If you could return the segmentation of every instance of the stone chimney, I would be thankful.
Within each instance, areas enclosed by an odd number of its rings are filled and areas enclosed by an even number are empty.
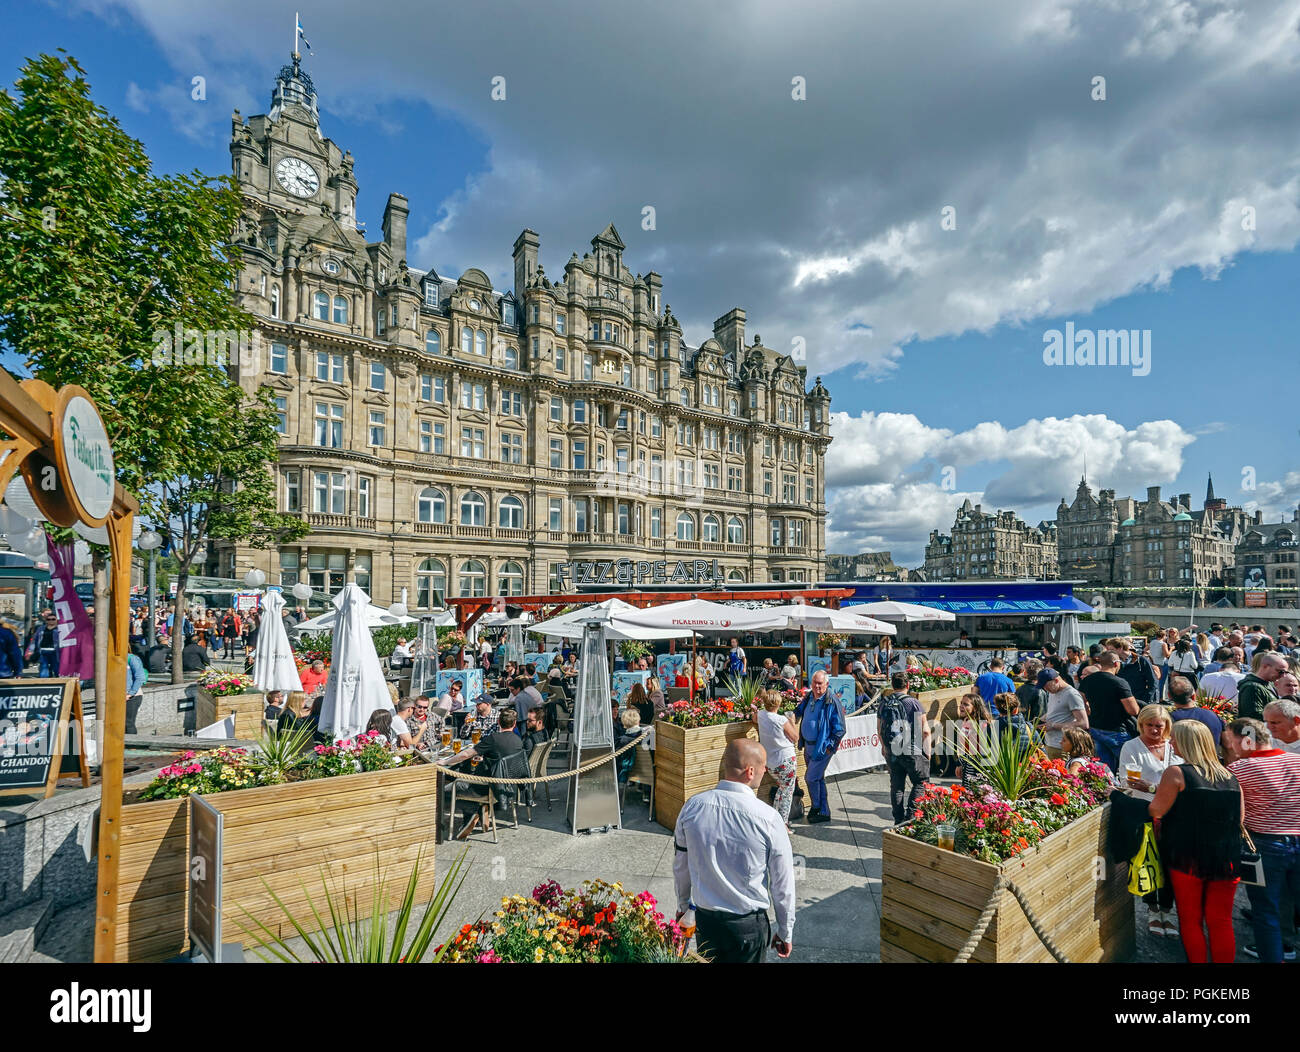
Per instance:
[[[1161,486],[1149,486],[1147,489],[1147,504],[1156,504],[1160,502],[1160,496]]]
[[[398,193],[390,193],[382,221],[384,240],[388,245],[394,261],[399,263],[406,259],[407,223],[409,208],[406,197]]]
[[[715,321],[713,327],[713,334],[725,352],[734,352],[738,355],[744,352],[745,346],[745,330],[746,312],[737,306]]]

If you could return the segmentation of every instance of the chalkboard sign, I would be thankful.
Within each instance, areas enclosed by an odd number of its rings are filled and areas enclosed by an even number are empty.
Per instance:
[[[90,785],[85,753],[84,720],[81,708],[79,682],[75,679],[0,679],[0,795],[43,793],[47,797],[52,796],[58,777],[80,777],[84,786]]]

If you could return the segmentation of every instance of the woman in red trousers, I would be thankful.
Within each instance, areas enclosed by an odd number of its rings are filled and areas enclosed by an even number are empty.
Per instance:
[[[1235,957],[1232,909],[1238,878],[1235,869],[1240,856],[1244,803],[1238,781],[1219,761],[1211,733],[1202,722],[1184,719],[1173,724],[1173,747],[1184,762],[1165,769],[1148,811],[1157,823],[1157,837],[1161,858],[1173,887],[1182,941],[1189,963],[1231,963]]]

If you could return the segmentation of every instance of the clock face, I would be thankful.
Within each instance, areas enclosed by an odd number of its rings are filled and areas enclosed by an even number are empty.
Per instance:
[[[286,157],[279,162],[275,170],[277,179],[284,189],[295,196],[306,198],[314,195],[320,187],[319,178],[316,172],[307,162],[295,157]]]
[[[476,298],[472,298],[474,299],[470,299],[469,304],[470,309],[474,311],[479,311],[481,308],[481,302]]]

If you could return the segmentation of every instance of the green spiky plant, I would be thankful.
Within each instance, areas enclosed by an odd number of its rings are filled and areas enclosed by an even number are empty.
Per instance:
[[[408,940],[424,858],[423,849],[417,856],[400,903],[391,911],[390,883],[381,872],[377,850],[369,910],[348,903],[346,894],[341,894],[324,867],[321,871],[324,909],[329,918],[328,924],[310,895],[306,899],[312,923],[308,924],[288,908],[263,877],[262,883],[297,936],[306,944],[307,953],[305,957],[242,906],[238,907],[250,923],[243,928],[255,942],[254,951],[266,961],[277,960],[286,963],[407,963],[438,962],[444,957],[445,945],[431,950],[434,934],[450,909],[467,874],[464,849],[440,881],[419,922]],[[389,912],[396,913],[390,938]]]
[[[737,709],[747,709],[751,711],[755,708],[759,694],[764,690],[760,680],[756,677],[736,675],[731,675],[724,681],[724,688],[736,702]]]
[[[980,749],[963,756],[962,763],[967,764],[983,778],[1007,802],[1018,801],[1026,792],[1025,788],[1033,769],[1031,760],[1042,748],[1044,743],[1040,733],[1032,728],[1027,728],[1027,739],[1012,730],[998,734],[995,728],[989,736],[981,735]]]
[[[285,782],[289,773],[304,764],[310,756],[308,752],[314,740],[314,730],[310,725],[286,726],[277,726],[267,729],[257,742],[256,751],[248,757],[248,765],[257,773],[258,783],[264,785],[281,784]]]

